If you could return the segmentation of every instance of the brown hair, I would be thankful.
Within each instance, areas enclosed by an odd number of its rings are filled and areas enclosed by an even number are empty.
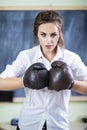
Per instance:
[[[60,33],[60,35],[58,43],[61,48],[64,46],[63,32],[62,18],[61,17],[58,12],[50,10],[46,11],[41,11],[36,17],[34,23],[34,31],[33,29],[34,37],[34,43],[35,41],[35,44],[38,39],[37,35],[38,33],[38,29],[39,25],[46,23],[53,22],[57,23],[58,28]]]

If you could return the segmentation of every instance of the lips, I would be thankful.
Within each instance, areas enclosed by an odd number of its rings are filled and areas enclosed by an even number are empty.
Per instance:
[[[46,48],[49,49],[53,46],[51,45],[46,45]]]

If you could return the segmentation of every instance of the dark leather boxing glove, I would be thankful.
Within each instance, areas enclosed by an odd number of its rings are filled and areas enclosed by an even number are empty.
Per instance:
[[[68,89],[72,88],[74,82],[73,77],[73,76],[72,72],[70,68],[65,62],[61,61],[56,61],[51,64],[52,67],[49,72],[49,85],[48,89],[53,90],[59,91],[60,90]]]
[[[27,70],[24,75],[23,80],[24,86],[32,89],[41,89],[47,86],[48,86],[48,71],[44,65],[45,64],[39,63],[35,63],[31,65]]]

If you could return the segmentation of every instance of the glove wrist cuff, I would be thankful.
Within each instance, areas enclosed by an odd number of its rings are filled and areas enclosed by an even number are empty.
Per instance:
[[[69,85],[69,89],[73,89],[72,88],[74,84],[74,81],[71,81],[73,82]]]

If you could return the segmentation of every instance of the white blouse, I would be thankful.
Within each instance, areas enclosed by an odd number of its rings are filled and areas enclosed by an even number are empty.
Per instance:
[[[58,92],[54,90],[48,90],[47,86],[43,89],[39,90],[35,90],[24,87],[25,92],[26,96],[23,106],[20,112],[19,123],[20,130],[41,130],[46,119],[47,125],[47,130],[69,130],[68,109],[68,105],[71,91],[69,90],[63,90]],[[75,79],[87,81],[87,68],[81,60],[79,56],[76,54],[66,49],[62,50],[58,47],[58,50],[56,55],[51,63],[45,58],[42,53],[40,49],[40,47],[39,45],[37,46],[27,50],[21,51],[14,62],[13,61],[12,65],[7,65],[5,71],[0,74],[0,77],[4,78],[7,77],[17,77],[23,75],[29,66],[34,63],[39,62],[43,63],[49,71],[50,67],[51,69],[51,64],[54,61],[58,60],[59,58],[63,59],[63,61],[67,63],[71,68]]]

